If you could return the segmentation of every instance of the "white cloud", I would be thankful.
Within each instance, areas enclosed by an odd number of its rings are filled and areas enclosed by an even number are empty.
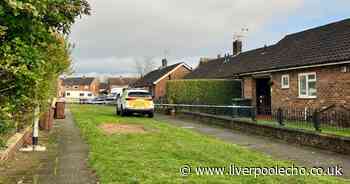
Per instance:
[[[215,1],[209,0],[128,0],[90,0],[93,10],[93,15],[80,20],[74,27],[72,33],[72,39],[76,44],[76,48],[74,52],[76,71],[81,72],[91,72],[95,71],[101,73],[118,71],[120,74],[136,72],[132,69],[133,58],[144,56],[152,56],[159,57],[163,55],[164,50],[169,50],[169,55],[173,57],[183,57],[188,58],[209,55],[214,56],[218,53],[226,52],[230,49],[232,37],[235,32],[239,32],[244,27],[250,28],[249,34],[253,35],[259,32],[265,24],[271,21],[276,17],[280,18],[286,16],[295,11],[303,5],[303,0],[219,0]]]

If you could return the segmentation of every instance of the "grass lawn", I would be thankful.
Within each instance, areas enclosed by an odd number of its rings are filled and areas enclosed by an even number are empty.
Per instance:
[[[233,163],[238,166],[245,167],[256,167],[291,166],[293,162],[275,160],[266,155],[243,148],[236,145],[229,144],[219,140],[160,122],[154,119],[139,117],[122,117],[114,115],[114,108],[106,106],[78,105],[70,106],[76,122],[80,128],[84,137],[90,146],[89,163],[96,171],[99,178],[102,183],[126,184],[127,183],[157,183],[161,184],[170,183],[211,183],[216,184],[225,183],[230,184],[243,183],[252,184],[257,183],[261,184],[278,183],[292,184],[303,183],[312,183],[316,184],[325,183],[348,183],[350,182],[335,177],[325,176],[320,177],[310,176],[260,176],[255,178],[254,176],[197,176],[194,171],[190,176],[184,177],[180,175],[179,170],[183,165],[191,165],[193,169],[195,166],[218,167],[223,167]],[[117,134],[109,135],[105,134],[98,126],[105,123],[126,124],[144,125],[146,133]]]

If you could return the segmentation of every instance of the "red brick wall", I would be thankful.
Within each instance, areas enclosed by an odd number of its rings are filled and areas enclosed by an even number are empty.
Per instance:
[[[324,107],[335,104],[344,105],[349,107],[350,99],[350,72],[344,73],[341,72],[341,66],[331,66],[327,67],[323,67],[310,69],[298,70],[291,71],[287,72],[275,73],[271,76],[274,84],[272,87],[272,107],[281,107],[285,106],[292,107],[314,107],[319,108]],[[317,92],[317,98],[313,99],[302,99],[298,97],[298,73],[308,73],[310,72],[316,72],[316,76],[317,80],[316,84]],[[289,74],[290,80],[290,89],[281,89],[281,76],[284,74]]]
[[[252,101],[252,105],[255,106],[256,104],[256,84],[255,79],[254,79],[251,77],[245,77],[243,80],[243,90],[244,90],[243,92],[244,98],[251,99]]]
[[[4,150],[0,151],[0,164],[5,161],[13,158],[18,150],[25,145],[30,144],[31,144],[32,132],[32,128],[29,127],[27,128],[21,132],[14,135],[8,140],[7,145],[8,147]]]
[[[96,79],[95,78],[89,87],[89,89],[96,97],[99,93],[99,80]]]
[[[191,72],[191,71],[186,68],[187,67],[182,66],[175,71],[171,73],[171,74],[167,76],[157,83],[154,89],[155,89],[155,98],[158,99],[166,95],[166,82],[169,80],[171,80],[181,79],[185,76]],[[169,78],[170,75],[170,79]]]
[[[341,66],[327,66],[329,67],[309,68],[310,69],[295,70],[283,72],[277,72],[271,74],[271,79],[273,83],[271,96],[272,98],[272,108],[275,109],[279,107],[284,107],[303,108],[307,107],[320,108],[329,106],[335,104],[340,105],[344,105],[350,108],[350,72],[344,73],[341,72]],[[303,73],[309,73],[315,71],[317,80],[316,82],[317,94],[317,98],[311,99],[307,99],[299,98],[298,90],[298,74]],[[243,77],[244,89],[243,93],[245,98],[252,99],[252,105],[256,105],[256,86],[255,79],[251,77]],[[281,89],[281,77],[285,74],[289,74],[290,81],[290,85],[289,89]]]
[[[79,89],[74,89],[74,86],[69,86],[69,88],[67,88],[62,84],[62,80],[60,79],[59,83],[59,87],[60,91],[59,89],[60,92],[59,92],[62,97],[63,95],[66,90],[69,91],[91,91],[96,97],[99,93],[99,81],[98,79],[94,79],[92,83],[90,84],[92,85],[86,85],[88,86],[83,85],[79,85],[78,88]],[[88,88],[85,88],[86,87]]]

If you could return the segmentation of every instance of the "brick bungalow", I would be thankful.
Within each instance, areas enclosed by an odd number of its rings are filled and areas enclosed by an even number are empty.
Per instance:
[[[192,68],[183,62],[167,66],[167,60],[163,58],[162,63],[162,67],[147,74],[133,84],[133,87],[146,89],[150,91],[156,100],[158,100],[166,95],[166,83],[168,80],[172,80],[181,79],[192,71]]]
[[[272,109],[283,107],[304,108],[323,108],[333,105],[341,105],[346,107],[350,107],[350,19],[341,21],[296,33],[288,35],[274,45],[268,46],[245,52],[242,52],[242,42],[238,40],[234,41],[233,48],[233,54],[225,57],[219,57],[216,59],[201,63],[193,72],[185,77],[190,79],[203,78],[209,79],[218,78],[231,78],[240,79],[242,83],[243,98],[250,99],[253,106],[257,106],[258,114],[270,113]]]

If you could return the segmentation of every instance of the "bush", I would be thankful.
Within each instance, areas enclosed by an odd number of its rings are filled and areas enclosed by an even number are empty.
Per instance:
[[[10,121],[8,121],[0,119],[0,149],[5,147],[6,145],[6,140],[3,136],[8,133],[12,130],[14,129],[13,123]]]
[[[173,81],[168,81],[166,89],[167,89],[167,99],[169,103],[182,104],[198,104],[221,105],[228,105],[232,104],[232,98],[241,98],[241,82],[233,80],[175,80]]]
[[[52,99],[56,94],[57,86],[57,81],[60,75],[70,70],[71,57],[70,59],[71,46],[67,37],[76,18],[90,14],[90,6],[86,0],[35,1],[31,0],[6,0],[0,2],[0,119],[11,119],[16,126],[17,130],[24,126],[23,122],[31,122],[24,119],[27,115],[32,113],[35,108],[39,106],[44,111]]]
[[[7,133],[12,127],[10,125],[7,121],[4,121],[0,120],[0,136]]]

